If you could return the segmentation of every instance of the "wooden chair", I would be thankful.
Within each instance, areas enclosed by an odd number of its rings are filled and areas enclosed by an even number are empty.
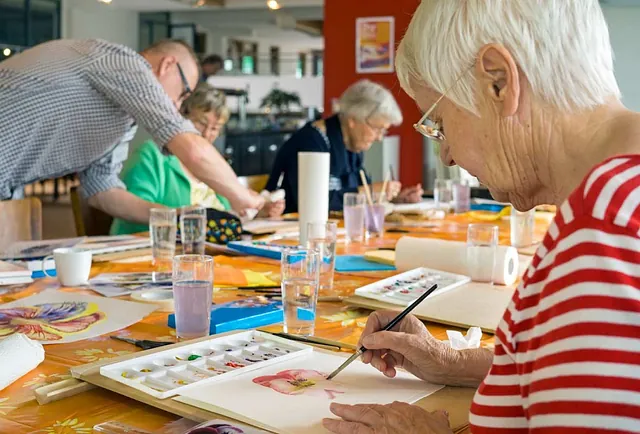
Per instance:
[[[251,189],[259,193],[260,192],[265,189],[270,175],[254,175],[252,176],[243,176],[239,177],[239,182],[246,187]]]
[[[83,199],[78,190],[78,187],[72,187],[70,191],[70,195],[76,230],[78,236],[96,236],[109,235],[110,229],[113,219],[111,216],[91,206]]]
[[[0,201],[0,216],[2,216],[3,223],[0,227],[0,246],[5,247],[16,241],[30,241],[42,239],[42,205],[40,200],[34,197],[25,199],[4,201]]]

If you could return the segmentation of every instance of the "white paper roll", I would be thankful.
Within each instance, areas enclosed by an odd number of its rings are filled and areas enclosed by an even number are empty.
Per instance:
[[[325,222],[328,220],[329,202],[329,189],[330,157],[330,153],[304,152],[298,153],[298,205],[299,219],[300,241],[301,245],[306,245],[307,239],[307,224],[310,222]]]
[[[464,275],[470,275],[467,263],[467,248],[466,243],[455,241],[449,241],[437,239],[406,237],[401,237],[396,246],[396,269],[403,271],[423,267]],[[496,253],[496,258],[494,271],[495,283],[506,285],[512,285],[519,276],[519,257],[516,249],[509,246],[498,246]]]
[[[2,390],[24,375],[34,369],[44,360],[45,352],[42,345],[38,342],[32,340],[23,334],[13,334],[0,341],[0,371],[0,390]]]

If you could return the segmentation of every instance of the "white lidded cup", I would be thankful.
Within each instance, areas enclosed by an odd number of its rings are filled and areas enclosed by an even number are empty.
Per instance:
[[[48,260],[54,258],[57,277],[60,282],[63,286],[80,286],[87,285],[91,269],[92,259],[92,251],[80,248],[58,248],[53,251],[53,255],[46,257],[43,261],[42,270],[47,277],[55,277],[48,274],[45,266]]]

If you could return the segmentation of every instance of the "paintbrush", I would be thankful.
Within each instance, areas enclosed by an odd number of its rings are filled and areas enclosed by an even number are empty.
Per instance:
[[[419,297],[410,305],[384,327],[381,331],[389,331],[401,321],[427,297],[437,289],[438,285],[436,284],[429,288],[426,292]],[[331,380],[355,360],[361,356],[367,349],[363,346],[361,346],[356,353],[355,353],[327,377],[327,380]]]
[[[284,176],[285,174],[283,170],[280,175],[278,179],[276,189],[280,189],[283,182]]]
[[[280,290],[282,285],[266,285],[264,286],[248,286],[226,287],[217,287],[213,289],[218,290],[225,290],[223,291],[232,290],[243,290],[259,292],[263,292],[263,290]],[[273,291],[265,291],[268,292],[275,292]]]
[[[392,164],[389,165],[389,170],[391,181],[395,181],[394,170],[394,169]]]
[[[349,344],[313,336],[304,336],[294,335],[282,332],[274,332],[264,331],[267,333],[287,339],[311,344],[316,345],[326,346],[335,348],[339,350],[344,349],[348,349],[355,350],[356,346]]]
[[[361,169],[359,173],[360,175],[364,190],[365,190],[365,195],[369,204],[371,215],[371,219],[377,232],[380,232],[380,228],[378,226],[378,222],[375,216],[374,205],[371,193],[366,176],[365,172]]]
[[[382,188],[381,193],[380,192],[378,203],[381,204],[383,203],[383,200],[386,194],[387,187],[389,180],[389,172],[387,172],[385,176],[385,177]],[[388,197],[388,200],[390,201],[394,198]]]

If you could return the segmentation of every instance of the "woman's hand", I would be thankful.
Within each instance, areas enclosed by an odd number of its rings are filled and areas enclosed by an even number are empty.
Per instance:
[[[333,403],[330,408],[332,412],[344,420],[328,419],[323,419],[323,426],[331,432],[339,434],[413,434],[452,434],[447,413],[443,411],[429,412],[417,406],[399,402],[386,405],[346,405]]]
[[[257,215],[258,217],[265,218],[272,218],[281,216],[284,211],[285,207],[285,200],[280,200],[275,202],[266,202],[264,206]]]
[[[418,185],[411,187],[406,188],[401,190],[400,192],[393,200],[394,203],[416,203],[421,202],[424,191],[420,183]]]
[[[422,322],[412,315],[408,315],[391,331],[380,331],[399,314],[395,311],[376,311],[370,315],[357,347],[362,345],[369,350],[362,355],[362,361],[373,366],[386,376],[392,378],[396,376],[396,368],[403,368],[417,377],[427,381],[439,384],[445,384],[451,373],[458,363],[459,353],[443,342],[434,338]]]

